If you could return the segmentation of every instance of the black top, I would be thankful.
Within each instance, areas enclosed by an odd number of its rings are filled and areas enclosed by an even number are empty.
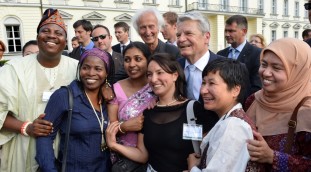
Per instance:
[[[148,151],[149,155],[149,163],[156,171],[161,172],[179,172],[188,169],[187,162],[187,158],[189,154],[194,152],[193,146],[191,140],[183,140],[183,124],[187,122],[186,108],[189,101],[185,101],[187,102],[177,105],[173,106],[161,107],[156,106],[152,109],[143,111],[145,118],[142,132],[144,135],[144,142],[145,146]],[[211,129],[214,126],[215,122],[210,122],[208,119],[208,115],[201,104],[198,102],[194,102],[194,113],[197,119],[196,123],[203,125],[203,133],[205,133]]]

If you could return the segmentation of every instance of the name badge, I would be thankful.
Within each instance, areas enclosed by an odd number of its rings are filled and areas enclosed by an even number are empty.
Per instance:
[[[200,141],[202,140],[203,132],[202,125],[196,124],[188,124],[184,123],[183,126],[183,139],[186,140],[195,140]]]
[[[55,91],[44,91],[42,97],[42,101],[44,102],[48,102],[48,101],[50,97],[54,92]]]

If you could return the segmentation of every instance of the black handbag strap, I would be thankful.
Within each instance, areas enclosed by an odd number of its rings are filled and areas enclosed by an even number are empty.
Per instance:
[[[62,164],[61,172],[65,172],[66,170],[67,154],[68,147],[69,143],[69,138],[71,126],[72,113],[73,105],[73,97],[71,88],[68,86],[62,86],[66,88],[67,88],[68,94],[69,105],[68,114],[67,128],[67,132],[65,138],[65,146],[63,155]]]

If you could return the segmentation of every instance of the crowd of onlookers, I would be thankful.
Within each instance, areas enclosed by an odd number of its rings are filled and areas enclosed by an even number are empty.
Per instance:
[[[129,25],[124,22],[119,22],[114,25],[114,34],[119,43],[112,46],[112,32],[104,25],[93,26],[89,21],[83,19],[74,22],[75,37],[71,39],[73,50],[69,53],[64,52],[67,36],[67,28],[57,9],[46,9],[37,28],[37,39],[27,42],[23,48],[23,58],[18,58],[7,61],[0,69],[0,130],[1,160],[0,171],[11,172],[59,171],[64,168],[68,171],[146,171],[150,172],[213,171],[309,171],[311,167],[311,82],[311,52],[308,44],[310,29],[302,33],[304,41],[293,38],[284,38],[276,40],[267,45],[262,34],[251,35],[247,41],[248,22],[244,15],[232,15],[225,21],[224,36],[229,46],[215,53],[209,50],[211,36],[209,21],[199,12],[187,12],[178,16],[175,12],[160,13],[156,8],[145,8],[137,11],[132,19],[133,27],[144,42],[129,39]],[[0,40],[0,60],[6,47]],[[311,0],[304,6],[311,16]],[[161,32],[166,42],[157,38]]]

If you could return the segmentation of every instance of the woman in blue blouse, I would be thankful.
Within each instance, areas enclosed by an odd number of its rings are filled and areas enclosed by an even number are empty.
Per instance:
[[[105,137],[104,135],[108,122],[106,103],[100,93],[101,86],[112,78],[113,68],[112,58],[109,54],[96,48],[84,52],[80,60],[78,70],[78,79],[73,81],[70,85],[73,95],[73,109],[69,142],[67,157],[67,162],[66,171],[71,172],[87,172],[94,171],[106,172],[110,171],[111,164],[109,151],[106,147]],[[61,137],[57,160],[61,162],[63,153],[67,124],[68,96],[68,91],[64,88],[59,88],[51,97],[45,110],[46,115],[45,119],[53,123],[53,131],[49,136],[37,138],[36,145],[37,152],[36,159],[40,167],[41,171],[49,171],[47,172],[57,171],[55,164],[55,157],[53,147],[53,142],[58,132],[59,132]]]

